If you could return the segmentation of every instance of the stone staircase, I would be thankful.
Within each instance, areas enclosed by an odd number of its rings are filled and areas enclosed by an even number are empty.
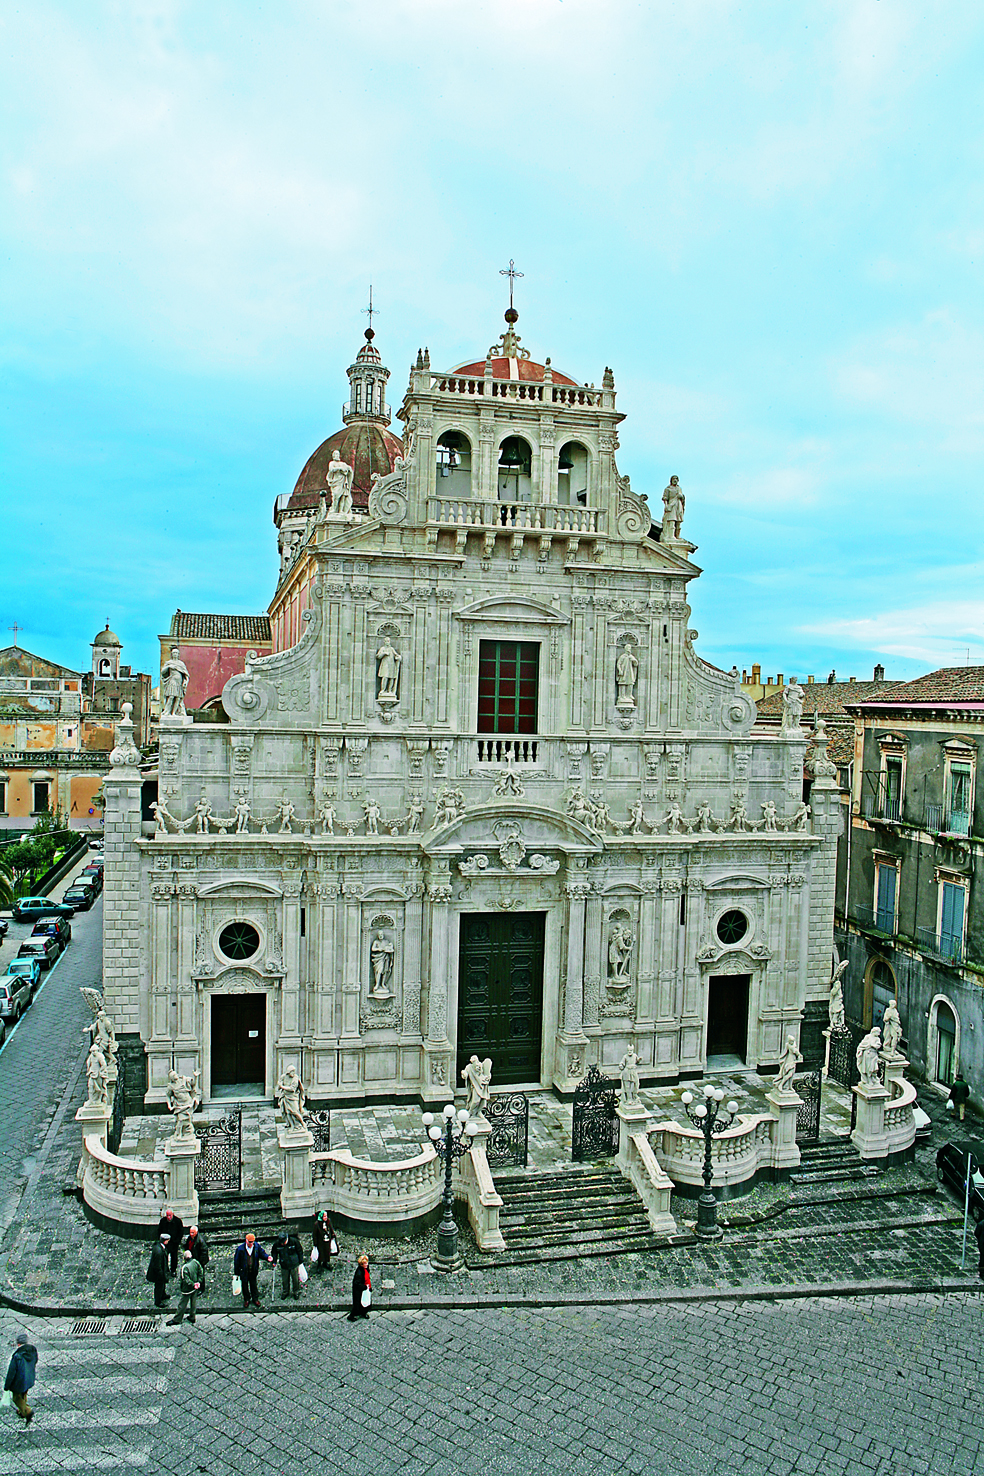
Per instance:
[[[284,1221],[281,1209],[279,1191],[248,1191],[238,1193],[215,1193],[201,1192],[199,1198],[199,1227],[212,1257],[218,1249],[236,1246],[242,1242],[247,1232],[251,1230],[268,1250],[269,1241],[283,1229]]]
[[[848,1138],[821,1139],[817,1144],[801,1145],[801,1162],[798,1168],[790,1172],[790,1182],[793,1186],[805,1188],[815,1186],[859,1181],[879,1176],[881,1169],[863,1162],[855,1146]]]
[[[498,1218],[507,1249],[495,1255],[496,1264],[517,1265],[646,1250],[666,1241],[652,1233],[644,1207],[632,1185],[613,1169],[587,1168],[549,1174],[530,1173],[516,1178],[498,1180],[496,1187],[504,1202]]]

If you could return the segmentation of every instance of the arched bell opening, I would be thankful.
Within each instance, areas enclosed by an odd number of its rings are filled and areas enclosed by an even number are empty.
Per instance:
[[[532,448],[524,438],[515,435],[506,437],[500,446],[497,471],[497,486],[499,500],[503,502],[528,503],[532,501]]]
[[[456,430],[444,431],[438,439],[436,449],[436,495],[467,499],[471,497],[472,479],[472,450],[470,442],[465,434]]]
[[[557,473],[557,500],[560,505],[587,505],[589,501],[589,482],[590,458],[586,447],[575,441],[569,441],[561,447],[558,458]]]

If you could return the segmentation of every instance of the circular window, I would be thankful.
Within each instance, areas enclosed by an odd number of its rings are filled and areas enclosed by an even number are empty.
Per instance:
[[[237,921],[227,925],[219,936],[219,948],[226,957],[235,960],[245,960],[255,955],[260,945],[260,938],[256,928],[247,922]]]
[[[717,925],[717,933],[719,940],[726,944],[733,944],[739,942],[746,934],[748,930],[748,920],[743,912],[734,909],[725,912],[721,917]]]

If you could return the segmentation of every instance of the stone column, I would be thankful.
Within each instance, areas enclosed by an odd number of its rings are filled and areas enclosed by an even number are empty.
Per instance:
[[[317,1208],[317,1197],[311,1181],[310,1154],[313,1149],[314,1139],[310,1131],[277,1124],[278,1141],[283,1161],[283,1180],[281,1194],[281,1204],[284,1220],[289,1220],[313,1215]]]
[[[149,1106],[166,1101],[167,1075],[171,1065],[170,1006],[171,993],[170,962],[171,934],[171,904],[174,893],[173,883],[169,880],[152,882],[151,938],[150,943],[150,983],[148,1017],[146,1025],[149,1035],[147,1048],[149,1081],[146,1102]]]
[[[448,862],[441,862],[437,868],[432,867],[427,889],[430,906],[430,949],[426,1040],[424,1048],[425,1078],[422,1089],[425,1100],[445,1101],[454,1088],[450,1042],[447,1033],[450,903],[452,891]]]
[[[193,974],[195,964],[197,887],[190,882],[178,885],[178,964],[173,1026],[176,1069],[183,1074],[193,1076],[199,1068],[199,1044],[195,1027],[195,1008],[196,998]]]
[[[592,892],[586,902],[586,931],[584,951],[583,1023],[598,1025],[600,1002],[604,992],[603,986],[607,973],[607,962],[603,949],[603,898],[596,892]]]
[[[583,975],[586,903],[592,888],[587,880],[571,879],[564,885],[568,903],[568,922],[563,1026],[559,1034],[559,1048],[553,1083],[559,1091],[571,1093],[583,1076],[587,1066],[586,1053],[588,1042],[583,1026]]]
[[[850,1135],[863,1160],[875,1160],[887,1158],[890,1144],[885,1129],[885,1108],[891,1098],[886,1086],[861,1083],[851,1089],[857,1098],[856,1126]]]
[[[411,882],[410,888],[411,894],[406,904],[402,975],[403,1036],[419,1038],[421,1033],[421,982],[423,903],[422,886]]]
[[[142,832],[140,755],[133,740],[132,703],[122,703],[122,717],[117,725],[117,744],[110,754],[111,771],[104,781],[105,884],[103,906],[103,991],[106,1010],[114,1020],[119,1040],[136,1042],[145,1023],[141,1019],[143,960],[140,923],[142,860],[138,845]]]
[[[349,1041],[359,1038],[359,1007],[361,991],[360,953],[361,949],[361,905],[362,887],[359,883],[346,882],[341,885],[345,901],[345,956],[343,980],[342,1021],[342,1038]]]
[[[300,1001],[300,913],[301,883],[299,879],[289,879],[283,883],[283,954],[284,974],[282,979],[280,1034],[276,1042],[276,1060],[275,1075],[279,1076],[291,1064],[299,1073],[301,1068]]]
[[[167,1204],[186,1225],[196,1223],[199,1215],[199,1199],[194,1183],[195,1162],[201,1152],[201,1143],[196,1137],[182,1138],[171,1137],[165,1144],[164,1150],[168,1161],[167,1183],[168,1187]]]
[[[656,915],[658,891],[653,883],[644,881],[640,910],[639,944],[637,954],[637,1021],[640,1026],[650,1026],[654,1020],[654,989],[657,960],[656,953]]]
[[[794,1090],[774,1090],[765,1095],[770,1108],[778,1119],[773,1145],[771,1168],[783,1178],[787,1177],[790,1170],[800,1165],[801,1153],[796,1140],[796,1127],[797,1111],[803,1101]]]

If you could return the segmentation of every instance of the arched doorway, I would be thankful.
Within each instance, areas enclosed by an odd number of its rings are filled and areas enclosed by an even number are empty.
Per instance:
[[[946,1000],[938,999],[935,1003],[931,1021],[935,1035],[935,1048],[932,1052],[929,1064],[935,1081],[945,1086],[951,1086],[956,1071],[957,1059],[957,1019],[954,1011]]]
[[[890,965],[884,959],[876,958],[869,963],[865,977],[864,1022],[868,1029],[876,1026],[881,1028],[885,1010],[890,1000],[898,998],[896,978]]]

